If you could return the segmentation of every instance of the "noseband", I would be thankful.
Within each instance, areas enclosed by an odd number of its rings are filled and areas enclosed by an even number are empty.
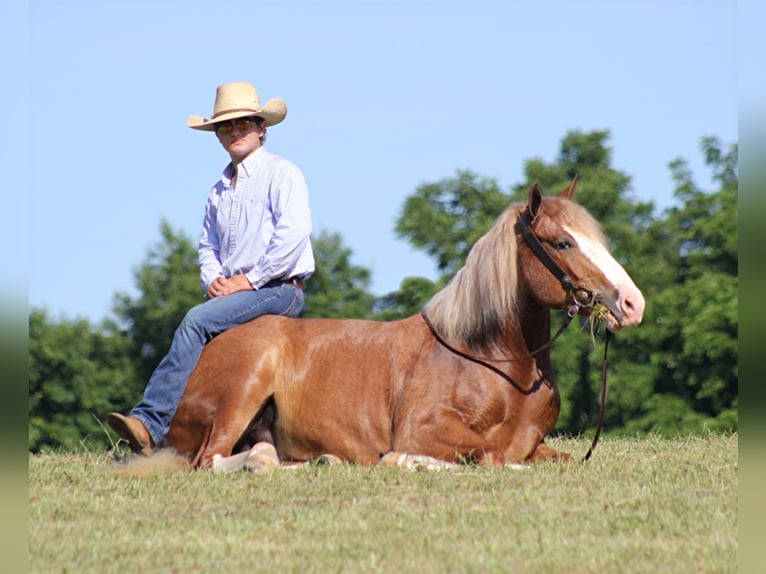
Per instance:
[[[444,339],[436,330],[424,310],[421,314],[427,326],[437,341],[453,353],[464,358],[482,365],[503,377],[513,385],[518,386],[508,375],[489,362],[515,362],[531,358],[551,346],[566,329],[581,308],[592,309],[596,303],[597,297],[595,293],[576,285],[566,273],[553,259],[533,231],[531,226],[532,216],[527,207],[520,215],[517,224],[518,230],[538,259],[554,276],[571,298],[572,304],[568,307],[565,321],[558,330],[544,345],[533,351],[520,357],[501,359],[482,357],[458,350]],[[611,332],[606,328],[599,411],[596,430],[592,443],[583,460],[588,461],[599,439],[603,424],[607,386],[607,355]]]

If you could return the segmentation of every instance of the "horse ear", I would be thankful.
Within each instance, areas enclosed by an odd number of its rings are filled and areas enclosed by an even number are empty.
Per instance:
[[[578,179],[578,174],[575,174],[572,180],[568,186],[560,193],[560,197],[570,200],[573,200],[574,195],[576,186]]]
[[[536,218],[540,212],[542,204],[542,196],[537,182],[535,182],[531,188],[529,193],[528,204],[528,208],[532,221]]]

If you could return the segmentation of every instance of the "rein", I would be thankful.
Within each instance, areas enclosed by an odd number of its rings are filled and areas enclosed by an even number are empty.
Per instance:
[[[596,295],[592,292],[577,286],[553,259],[531,229],[531,214],[527,208],[520,216],[518,226],[522,235],[539,260],[556,278],[565,290],[571,295],[573,303],[569,308],[564,322],[555,334],[542,346],[531,352],[519,357],[496,359],[488,357],[483,357],[459,350],[445,340],[437,331],[428,317],[425,310],[420,313],[426,325],[436,340],[443,346],[454,354],[483,366],[496,373],[518,389],[519,385],[504,372],[490,363],[495,362],[515,362],[531,358],[550,347],[566,329],[581,308],[592,308],[596,301]],[[612,332],[606,329],[603,360],[599,410],[595,434],[591,445],[583,459],[583,463],[589,460],[598,442],[603,425],[607,389],[608,347]]]

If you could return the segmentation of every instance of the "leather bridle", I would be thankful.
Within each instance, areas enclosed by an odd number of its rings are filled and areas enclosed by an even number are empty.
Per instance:
[[[558,265],[544,247],[539,239],[534,233],[532,229],[532,217],[527,207],[520,215],[517,224],[518,229],[528,245],[535,254],[540,262],[547,268],[560,283],[564,290],[570,294],[573,304],[580,308],[584,308],[591,309],[596,303],[596,294],[593,292],[575,284],[562,268]]]
[[[550,255],[532,229],[532,216],[528,207],[520,214],[517,224],[518,230],[538,259],[558,281],[571,298],[571,304],[568,308],[564,322],[555,334],[542,346],[531,352],[519,357],[498,359],[478,356],[455,348],[439,334],[429,319],[425,310],[421,312],[424,321],[436,340],[443,346],[455,354],[473,362],[480,364],[496,373],[518,388],[517,384],[506,373],[489,363],[506,362],[515,362],[531,358],[551,346],[566,329],[581,308],[593,309],[598,300],[597,295],[591,291],[576,285]],[[592,443],[583,460],[588,461],[598,442],[603,425],[607,387],[608,347],[612,332],[606,328],[599,411],[596,429]]]

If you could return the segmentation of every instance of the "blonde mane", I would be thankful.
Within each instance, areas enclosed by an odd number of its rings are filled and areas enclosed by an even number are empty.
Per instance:
[[[514,203],[504,211],[490,230],[474,244],[463,266],[443,289],[434,295],[424,309],[437,331],[448,340],[462,340],[474,347],[484,346],[498,333],[505,329],[508,319],[516,315],[518,278],[517,263],[517,246],[514,227],[523,205]]]

